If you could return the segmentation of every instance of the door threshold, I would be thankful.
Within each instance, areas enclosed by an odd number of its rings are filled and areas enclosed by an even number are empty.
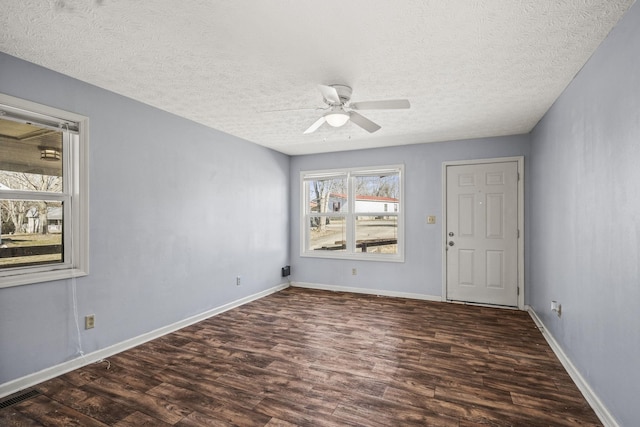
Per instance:
[[[446,299],[445,302],[462,305],[478,306],[480,307],[495,308],[513,310],[521,310],[519,307],[515,306],[501,305],[495,304],[481,303],[473,302],[458,300],[452,300]]]

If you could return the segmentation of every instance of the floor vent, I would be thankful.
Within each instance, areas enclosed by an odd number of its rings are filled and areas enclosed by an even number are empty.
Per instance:
[[[33,389],[25,390],[15,394],[2,399],[0,399],[0,409],[6,408],[29,399],[36,396],[40,394],[37,390]]]

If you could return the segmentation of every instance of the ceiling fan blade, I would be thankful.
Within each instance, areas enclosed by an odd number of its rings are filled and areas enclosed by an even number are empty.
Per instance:
[[[307,134],[312,133],[318,129],[321,125],[325,123],[326,120],[324,116],[322,116],[315,122],[306,130],[305,129],[304,134]]]
[[[336,89],[333,87],[325,85],[318,85],[318,87],[324,98],[328,101],[332,103],[338,104],[342,104],[342,102]]]
[[[408,100],[404,99],[400,99],[396,100],[390,100],[372,101],[358,102],[350,104],[349,107],[353,109],[362,110],[385,109],[406,109],[410,108],[410,104]]]
[[[376,132],[382,127],[375,123],[356,112],[353,111],[349,113],[351,121],[355,124],[359,126],[370,133]]]

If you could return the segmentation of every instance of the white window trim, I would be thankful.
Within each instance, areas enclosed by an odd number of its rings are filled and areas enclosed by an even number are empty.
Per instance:
[[[393,165],[332,169],[300,171],[300,205],[299,209],[300,227],[300,256],[314,258],[337,259],[394,262],[404,262],[405,258],[405,231],[404,198],[405,186],[404,179],[405,173],[403,164]],[[346,217],[347,225],[347,244],[345,252],[329,251],[306,251],[308,235],[306,205],[307,198],[305,180],[311,178],[323,178],[345,176],[347,180],[348,192],[350,196],[354,194],[353,181],[351,177],[381,173],[399,171],[400,179],[400,200],[398,204],[398,212],[378,212],[382,215],[398,216],[398,241],[396,254],[385,254],[357,252],[353,246],[355,239],[355,216],[359,216],[355,209],[355,197],[348,197],[348,212],[342,213],[325,212],[321,216],[330,217]],[[377,212],[366,212],[367,215],[375,215]]]
[[[89,271],[89,124],[88,117],[3,94],[0,94],[0,111],[3,105],[12,109],[24,110],[25,114],[42,115],[51,118],[59,119],[59,123],[74,123],[78,125],[78,140],[77,144],[68,143],[64,179],[70,190],[71,202],[69,207],[65,207],[65,214],[70,214],[71,231],[65,233],[65,251],[70,250],[71,258],[62,263],[19,268],[0,271],[0,288],[73,278],[87,275]],[[29,197],[12,190],[11,196]]]

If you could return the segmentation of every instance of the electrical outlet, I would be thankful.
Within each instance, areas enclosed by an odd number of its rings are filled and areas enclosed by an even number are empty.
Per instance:
[[[357,275],[357,268],[352,268],[352,275]]]
[[[556,301],[552,301],[551,304],[551,310],[556,312],[557,316],[560,317],[561,315],[561,308],[562,308],[561,304]]]
[[[238,276],[236,278],[236,286],[240,286],[241,284],[241,278],[242,277]]]
[[[85,316],[85,329],[91,329],[95,327],[95,315],[91,314],[93,315],[89,315]]]
[[[435,224],[436,222],[436,216],[430,215],[431,216],[427,216],[427,224]]]

